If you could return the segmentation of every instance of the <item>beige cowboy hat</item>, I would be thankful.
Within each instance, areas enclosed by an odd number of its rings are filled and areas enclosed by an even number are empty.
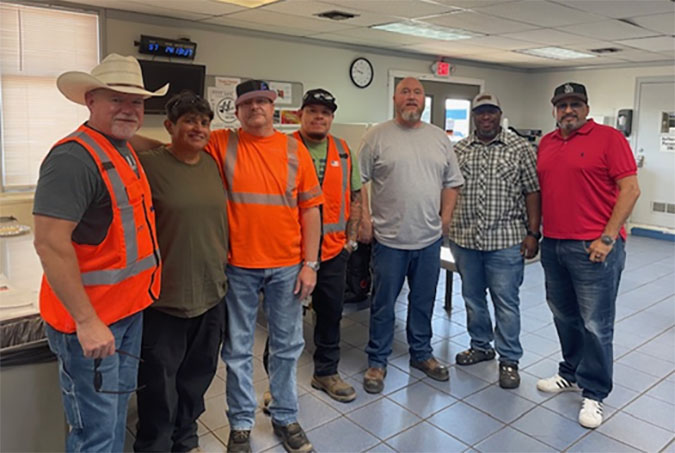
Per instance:
[[[137,59],[131,56],[125,57],[115,53],[111,53],[101,63],[92,69],[91,74],[78,71],[72,71],[61,74],[57,80],[57,87],[66,98],[76,103],[85,105],[85,94],[93,89],[104,88],[123,93],[141,95],[147,98],[155,96],[164,96],[168,91],[169,83],[155,91],[149,91],[145,89],[140,65]]]

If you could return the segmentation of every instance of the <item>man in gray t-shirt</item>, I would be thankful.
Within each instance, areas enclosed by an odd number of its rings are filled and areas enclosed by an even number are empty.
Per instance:
[[[374,282],[370,324],[370,337],[367,349],[369,367],[364,377],[364,388],[369,394],[383,391],[388,356],[391,354],[394,329],[394,304],[407,276],[410,290],[407,330],[411,366],[420,369],[433,379],[444,381],[449,379],[448,370],[434,358],[430,342],[432,334],[431,320],[440,265],[441,236],[447,236],[448,230],[459,188],[464,182],[448,137],[441,129],[421,121],[421,114],[424,108],[424,89],[417,79],[405,78],[397,85],[394,96],[396,112],[395,119],[376,126],[367,132],[361,144],[359,158],[363,183],[371,182],[372,217],[365,202],[361,228],[361,239],[368,243],[374,236],[373,259]]]

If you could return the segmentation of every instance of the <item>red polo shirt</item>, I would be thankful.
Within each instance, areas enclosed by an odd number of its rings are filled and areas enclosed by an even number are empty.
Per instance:
[[[619,131],[611,127],[597,124],[592,120],[588,120],[584,125],[566,138],[562,137],[558,129],[544,136],[541,140],[538,153],[537,170],[541,188],[543,227],[544,237],[559,239],[592,240],[600,237],[611,215],[616,202],[619,190],[616,182],[622,178],[637,174],[637,168],[635,159],[628,143]],[[620,236],[625,239],[626,233],[622,226]]]

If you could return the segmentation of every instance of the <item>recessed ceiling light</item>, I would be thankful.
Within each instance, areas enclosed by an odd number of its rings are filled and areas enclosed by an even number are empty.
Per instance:
[[[521,53],[546,58],[560,60],[590,58],[596,57],[596,55],[558,47],[544,47],[540,48],[516,50],[513,52]]]
[[[432,39],[448,41],[467,39],[483,36],[483,34],[471,32],[464,30],[438,26],[424,23],[408,22],[399,22],[372,26],[373,29],[403,34]]]
[[[276,2],[280,0],[211,0],[216,2],[232,4],[249,8],[254,8]]]

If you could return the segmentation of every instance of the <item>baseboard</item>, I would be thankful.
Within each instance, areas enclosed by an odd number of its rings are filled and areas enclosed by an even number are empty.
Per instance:
[[[636,236],[645,237],[662,240],[673,242],[675,242],[675,234],[653,229],[638,227],[634,227],[630,229],[631,235]]]

